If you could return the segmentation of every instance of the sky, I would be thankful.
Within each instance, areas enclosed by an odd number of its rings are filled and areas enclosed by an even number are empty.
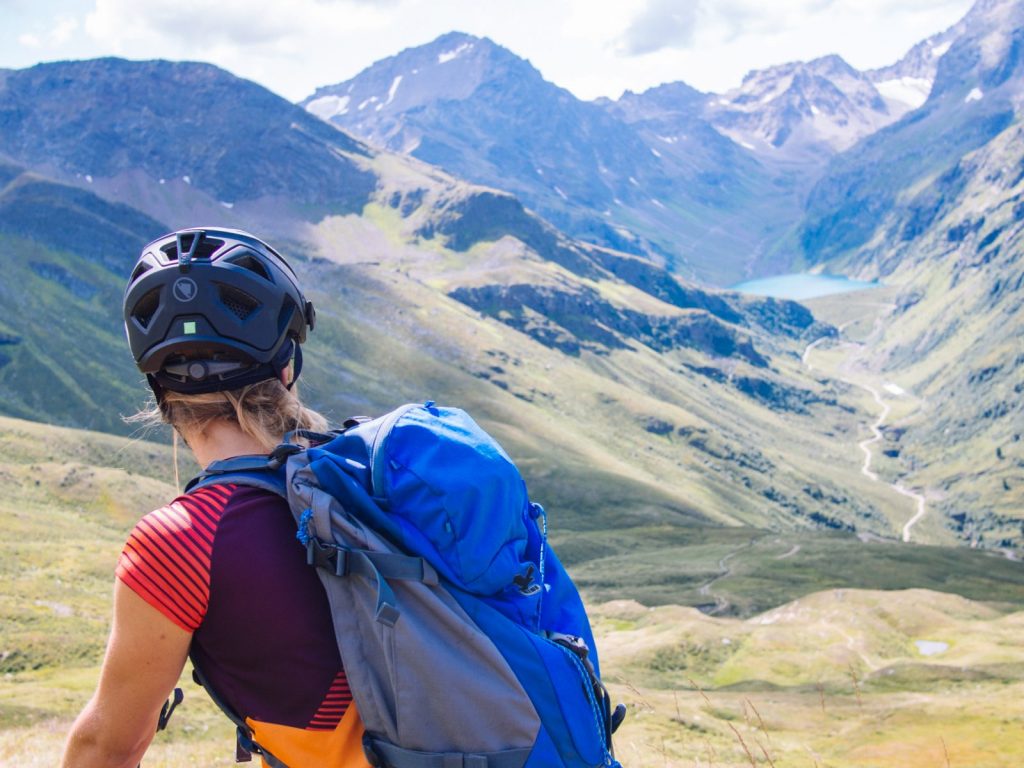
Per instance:
[[[0,0],[0,68],[21,68],[45,61],[114,55],[134,59],[197,60],[211,62],[297,102],[319,87],[348,80],[373,62],[455,30],[489,38],[531,61],[546,79],[572,91],[578,98],[617,97],[625,90],[640,91],[665,82],[682,81],[701,90],[721,93],[738,86],[748,70],[836,53],[861,70],[896,62],[912,45],[954,24],[970,9],[970,0],[259,0]]]

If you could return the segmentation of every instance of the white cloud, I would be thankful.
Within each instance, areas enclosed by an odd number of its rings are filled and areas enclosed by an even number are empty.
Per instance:
[[[256,6],[249,0],[219,0],[216,4],[204,0],[96,0],[95,8],[86,18],[86,30],[94,39],[111,41],[112,45],[128,48],[142,39],[177,45],[179,50],[193,54],[205,51],[234,49],[239,54],[242,49],[266,52],[299,52],[306,46],[322,45],[334,35],[343,36],[356,30],[373,26],[383,21],[385,14],[364,0],[294,0],[290,2],[265,2]]]
[[[617,55],[619,66],[603,84],[593,76],[581,85],[567,84],[576,92],[593,96],[610,91],[613,83],[636,90],[679,79],[705,91],[724,92],[736,86],[748,71],[773,65],[836,53],[861,70],[894,63],[915,43],[955,23],[969,8],[972,0],[776,0],[768,4],[760,0],[692,0],[687,5],[690,15],[683,19],[677,10],[685,4],[659,0],[651,0],[635,11],[610,49]]]
[[[689,48],[693,43],[701,4],[694,2],[677,2],[677,0],[649,0],[646,8],[635,18],[619,40],[619,48],[628,55],[639,55],[653,52],[665,48]]]
[[[26,48],[39,49],[58,49],[66,45],[73,37],[80,25],[78,20],[72,16],[61,15],[54,20],[51,27],[45,32],[29,32],[21,33],[17,38],[18,43]]]
[[[971,0],[727,0],[487,0],[262,0],[68,0],[0,0],[5,24],[0,26],[0,67],[27,66],[58,51],[61,58],[118,55],[134,58],[208,61],[264,85],[294,101],[309,95],[315,87],[346,80],[376,61],[455,29],[490,38],[528,60],[549,80],[584,98],[618,95],[623,89],[641,90],[661,83],[681,80],[703,90],[723,92],[737,85],[747,70],[837,52],[860,69],[894,63],[912,45],[955,22],[970,6]]]
[[[58,47],[62,46],[70,40],[79,27],[78,19],[68,16],[58,18],[55,25],[51,31],[49,37],[50,42],[53,46]]]

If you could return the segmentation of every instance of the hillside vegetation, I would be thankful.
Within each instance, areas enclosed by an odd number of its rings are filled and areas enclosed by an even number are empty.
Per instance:
[[[1024,5],[1020,0],[979,0],[960,24],[937,65],[934,87],[922,107],[835,158],[810,197],[801,237],[807,261],[847,275],[881,280],[896,291],[886,303],[878,305],[854,338],[841,338],[833,356],[833,371],[862,387],[887,388],[891,412],[882,426],[885,476],[927,500],[930,512],[922,530],[933,537],[951,534],[972,546],[1019,549],[1024,539],[1024,423],[1021,338],[1024,313],[1024,266],[1021,257],[1024,216],[1024,163],[1021,101],[1024,67],[1020,44]],[[816,311],[834,319],[827,300],[814,303]]]

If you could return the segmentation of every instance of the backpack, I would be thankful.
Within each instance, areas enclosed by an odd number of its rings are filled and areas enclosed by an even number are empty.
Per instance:
[[[294,431],[268,456],[237,457],[210,465],[186,490],[227,482],[258,486],[288,499],[309,564],[317,568],[331,607],[337,643],[356,705],[365,727],[364,750],[371,765],[392,768],[622,768],[613,755],[611,736],[625,715],[625,706],[613,708],[601,680],[593,635],[579,593],[547,542],[546,515],[541,505],[529,501],[524,481],[506,452],[462,410],[425,405],[407,405],[376,419],[350,419],[342,430],[325,434]],[[240,757],[255,750],[274,768],[284,765],[253,741],[247,725],[221,701],[197,668],[197,679],[238,726]],[[294,444],[297,437],[311,441],[312,448]]]

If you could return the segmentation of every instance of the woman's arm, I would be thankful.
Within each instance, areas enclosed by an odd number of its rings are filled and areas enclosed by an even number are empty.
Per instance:
[[[191,634],[171,621],[128,588],[120,579],[115,584],[113,625],[96,693],[76,720],[69,734],[62,763],[63,768],[136,768],[153,737],[161,708],[179,678],[187,656]]]

